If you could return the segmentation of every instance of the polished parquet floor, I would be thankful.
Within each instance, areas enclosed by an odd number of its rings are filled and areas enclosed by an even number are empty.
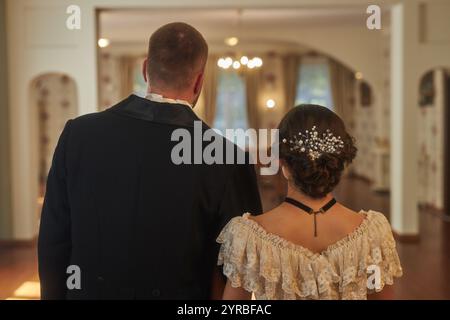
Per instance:
[[[412,242],[397,242],[397,247],[404,273],[403,277],[397,280],[394,286],[395,299],[450,299],[450,222],[444,222],[441,215],[422,209],[420,213],[420,237],[418,241]],[[382,212],[389,218],[390,214],[388,194],[378,194],[371,191],[367,182],[357,179],[344,179],[336,192],[336,198],[344,204],[353,210],[370,209]]]
[[[19,299],[39,299],[39,286],[37,270],[37,259],[36,246],[25,246],[13,247],[10,246],[6,247],[0,247],[0,299],[6,299],[10,298]]]
[[[404,270],[404,276],[395,283],[394,290],[396,299],[450,299],[450,223],[444,221],[438,216],[429,212],[422,210],[420,214],[420,240],[412,243],[398,243],[398,249]],[[0,247],[0,299],[34,299],[39,298],[39,286],[37,272],[36,250],[35,246],[21,247],[13,247]],[[341,183],[336,192],[337,199],[354,210],[367,209],[376,210],[385,213],[389,218],[389,196],[385,194],[378,194],[371,191],[368,183],[362,180],[351,178],[345,178]],[[272,183],[266,183],[261,189],[264,205],[266,209],[279,200],[281,184],[274,188]]]

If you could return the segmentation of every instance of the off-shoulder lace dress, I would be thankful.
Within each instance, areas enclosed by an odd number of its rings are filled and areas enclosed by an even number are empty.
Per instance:
[[[315,253],[306,248],[288,241],[274,234],[268,232],[254,220],[250,219],[248,213],[233,219],[227,224],[220,234],[217,240],[221,245],[218,261],[218,265],[223,265],[223,271],[230,281],[233,287],[241,287],[255,294],[256,299],[366,299],[369,292],[381,291],[385,284],[393,284],[393,278],[402,276],[402,270],[389,222],[383,214],[374,211],[360,212],[366,215],[360,226],[344,238],[331,245],[321,253]],[[378,285],[372,276],[380,275]]]

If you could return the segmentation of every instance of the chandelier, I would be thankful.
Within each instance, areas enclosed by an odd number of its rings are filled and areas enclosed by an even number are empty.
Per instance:
[[[249,69],[257,68],[262,67],[263,63],[262,59],[258,57],[254,57],[250,59],[246,56],[243,56],[238,59],[234,60],[234,59],[228,56],[229,57],[222,57],[218,59],[217,64],[219,68],[226,69],[232,68],[235,69],[240,69],[241,67],[245,67]]]

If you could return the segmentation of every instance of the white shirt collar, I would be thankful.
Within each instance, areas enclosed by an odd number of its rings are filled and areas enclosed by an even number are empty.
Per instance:
[[[178,99],[174,99],[166,98],[159,94],[153,93],[147,93],[145,97],[147,99],[151,101],[162,103],[179,104],[185,105],[190,107],[191,109],[192,107],[192,105],[188,102],[184,100]]]

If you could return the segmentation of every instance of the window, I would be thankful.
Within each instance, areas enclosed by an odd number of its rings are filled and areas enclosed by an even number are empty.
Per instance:
[[[328,61],[324,58],[317,58],[307,57],[302,59],[301,65],[299,70],[297,92],[295,104],[308,103],[322,105],[332,109],[332,96],[330,84],[330,73],[328,65]]]
[[[241,128],[246,130],[248,127],[246,104],[246,93],[245,82],[237,73],[230,70],[220,70],[218,77],[218,82],[216,106],[216,113],[213,127],[220,130],[225,134],[225,129],[236,129]]]

